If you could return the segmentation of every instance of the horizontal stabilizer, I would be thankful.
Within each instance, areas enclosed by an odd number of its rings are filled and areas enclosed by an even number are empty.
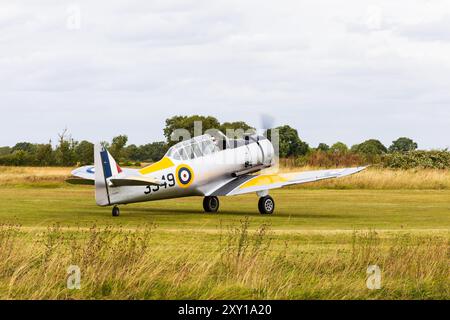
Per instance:
[[[89,166],[84,166],[76,169],[71,172],[71,174],[75,177],[83,179],[95,181],[95,167],[92,165],[87,165]]]
[[[139,186],[156,185],[160,185],[161,183],[160,181],[156,179],[151,177],[141,176],[130,176],[128,177],[124,176],[126,177],[116,178],[112,178],[109,180],[113,186],[117,187],[124,186]]]

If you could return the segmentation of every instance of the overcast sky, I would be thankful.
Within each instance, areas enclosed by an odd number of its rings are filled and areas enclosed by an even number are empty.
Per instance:
[[[339,140],[351,145],[369,138],[377,138],[388,145],[399,136],[413,137],[421,148],[445,148],[450,146],[450,2],[446,0],[399,0],[375,1],[353,0],[268,1],[258,0],[223,0],[94,1],[67,2],[58,0],[22,1],[0,1],[0,108],[1,114],[0,145],[12,145],[19,141],[46,142],[67,126],[75,139],[95,141],[108,140],[116,134],[126,133],[131,143],[140,144],[163,139],[162,129],[166,118],[181,114],[215,115],[220,121],[245,121],[258,127],[261,113],[272,114],[277,124],[288,124],[298,129],[302,139],[315,146],[320,142],[331,144]]]

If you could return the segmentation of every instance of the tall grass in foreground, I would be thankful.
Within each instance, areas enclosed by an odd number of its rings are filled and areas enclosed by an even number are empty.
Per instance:
[[[330,250],[306,246],[294,250],[287,241],[281,246],[275,246],[273,241],[279,241],[266,225],[250,231],[248,219],[243,219],[241,223],[219,230],[216,243],[207,250],[199,250],[199,246],[193,245],[180,251],[167,250],[162,242],[151,242],[153,238],[158,237],[158,229],[152,225],[131,231],[110,227],[73,230],[63,230],[57,224],[41,234],[27,233],[19,226],[3,226],[0,230],[0,299],[219,299],[357,299],[376,298],[399,299],[446,299],[450,298],[449,283],[448,239],[437,236],[414,236],[408,234],[387,239],[379,236],[375,231],[355,232],[349,236],[345,244]],[[366,288],[366,268],[374,263],[382,268],[382,289],[371,291]],[[68,265],[78,265],[81,270],[81,290],[71,290],[66,288],[67,269]]]

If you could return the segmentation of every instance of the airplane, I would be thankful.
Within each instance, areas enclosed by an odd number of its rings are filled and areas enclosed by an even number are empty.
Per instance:
[[[259,196],[258,207],[260,214],[272,214],[275,209],[275,201],[269,194],[270,190],[287,186],[306,183],[333,178],[338,178],[358,173],[367,167],[362,167],[283,173],[262,173],[276,164],[275,150],[272,142],[263,135],[255,133],[246,135],[242,138],[231,139],[218,130],[212,133],[207,133],[178,143],[172,146],[161,160],[141,169],[121,168],[106,148],[99,144],[94,146],[94,165],[80,167],[72,172],[73,177],[66,181],[70,183],[95,185],[95,197],[97,206],[112,206],[112,216],[119,216],[120,212],[119,205],[158,200],[196,196],[202,196],[204,212],[215,213],[219,208],[219,197],[255,193]]]

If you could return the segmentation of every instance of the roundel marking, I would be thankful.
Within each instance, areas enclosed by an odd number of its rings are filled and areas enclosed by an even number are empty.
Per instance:
[[[177,167],[176,178],[177,182],[180,187],[185,188],[189,187],[192,183],[194,179],[194,175],[193,171],[189,166],[185,165],[181,165]]]

